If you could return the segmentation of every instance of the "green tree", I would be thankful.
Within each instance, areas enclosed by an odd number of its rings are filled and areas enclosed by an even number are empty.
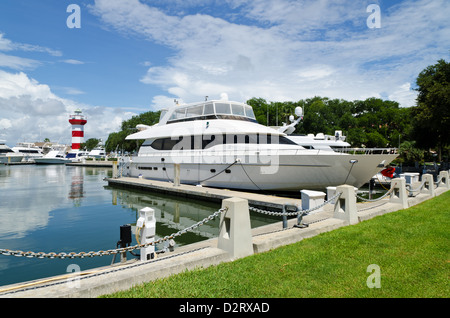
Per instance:
[[[294,114],[295,108],[299,106],[303,108],[304,117],[302,122],[297,126],[294,134],[313,134],[322,133],[333,135],[336,130],[342,130],[347,136],[347,140],[356,147],[398,147],[401,141],[410,140],[411,130],[411,112],[409,108],[400,108],[397,102],[373,98],[369,98],[363,101],[348,101],[340,99],[330,99],[326,97],[315,97],[295,102],[269,102],[261,98],[252,98],[246,102],[253,107],[257,121],[261,124],[272,126],[281,126],[283,122],[289,124],[289,116]]]
[[[414,165],[415,163],[416,162],[423,163],[424,157],[424,151],[416,147],[416,142],[414,141],[404,141],[400,146],[400,158],[397,160],[405,164],[410,165]]]
[[[413,108],[414,124],[413,135],[419,146],[425,148],[437,148],[440,162],[442,159],[442,150],[450,145],[450,64],[441,58],[436,64],[429,66],[420,73],[416,81],[418,94],[417,101],[417,106]]]
[[[91,151],[93,149],[98,145],[101,140],[96,138],[90,138],[84,143],[82,143],[81,147],[82,149],[86,148],[87,151]]]
[[[261,98],[255,98],[255,97],[247,101],[248,105],[252,106],[256,119],[261,125],[267,125],[269,124],[267,118],[268,116],[270,119],[270,112],[269,110],[270,106],[265,99]]]
[[[138,115],[134,116],[128,120],[123,121],[121,127],[121,131],[109,134],[108,138],[105,144],[105,149],[107,152],[116,151],[116,149],[120,151],[124,151],[131,152],[138,150],[143,141],[128,140],[124,139],[129,135],[133,133],[137,132],[136,126],[139,124],[149,125],[150,126],[156,124],[159,120],[160,115],[160,111],[156,112],[149,111]]]

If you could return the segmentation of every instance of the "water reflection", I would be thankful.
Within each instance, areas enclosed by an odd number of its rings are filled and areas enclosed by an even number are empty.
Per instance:
[[[84,192],[83,181],[84,174],[89,171],[91,176],[96,176],[93,181],[98,181],[107,176],[107,172],[104,170],[83,168],[79,167],[67,167],[59,165],[39,166],[28,165],[19,167],[13,166],[0,166],[0,238],[12,240],[25,237],[28,233],[47,226],[51,217],[51,212],[57,209],[73,207],[80,207]],[[107,200],[108,196],[103,199]]]
[[[41,166],[30,165],[28,166],[0,166],[0,248],[15,250],[41,252],[84,252],[104,250],[116,248],[120,226],[126,224],[135,224],[138,217],[138,211],[145,207],[153,208],[157,219],[156,236],[161,237],[175,233],[194,224],[220,209],[220,203],[216,203],[173,197],[161,194],[108,187],[103,179],[112,175],[111,169],[103,168],[71,167],[57,165]],[[107,256],[82,259],[31,259],[0,255],[0,286],[55,275],[65,274],[68,265],[77,264],[83,270],[111,264],[112,257]],[[176,247],[218,236],[220,219],[216,218],[190,232],[176,238]],[[257,214],[251,217],[252,227],[263,225],[274,221]]]
[[[220,208],[220,204],[193,200],[184,200],[160,194],[141,191],[136,191],[107,187],[112,193],[112,203],[136,212],[136,217],[138,217],[138,211],[143,208],[148,207],[154,209],[157,222],[156,227],[156,233],[157,237],[162,237],[172,234],[188,227],[194,224],[215,212]],[[213,220],[192,231],[198,238],[197,240],[211,238],[218,235],[218,220]],[[182,236],[177,238],[177,244],[183,245],[194,241],[190,239]]]

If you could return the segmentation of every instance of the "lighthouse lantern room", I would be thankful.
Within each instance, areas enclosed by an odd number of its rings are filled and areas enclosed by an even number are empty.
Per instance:
[[[78,110],[75,110],[74,114],[70,115],[69,122],[72,126],[72,151],[78,151],[81,147],[81,143],[83,142],[84,136],[84,126],[87,122],[87,120],[80,109],[76,109]]]

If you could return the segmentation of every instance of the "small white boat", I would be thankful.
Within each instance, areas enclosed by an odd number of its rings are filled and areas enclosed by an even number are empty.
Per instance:
[[[91,158],[100,159],[104,159],[106,156],[106,152],[104,148],[100,146],[97,146],[89,152],[88,157]]]
[[[396,172],[394,167],[388,166],[388,167],[379,172],[375,175],[372,178],[375,184],[384,185],[390,185],[391,181],[395,178],[399,177]]]
[[[81,162],[85,159],[88,158],[88,152],[79,150],[80,151],[75,151],[69,152],[66,156],[67,159],[70,159],[71,162]]]
[[[22,153],[18,153],[14,152],[11,148],[7,146],[5,141],[1,140],[0,141],[0,163],[3,164],[12,163],[16,163],[21,162],[24,156]]]
[[[34,160],[36,164],[61,164],[70,163],[71,161],[70,159],[66,158],[64,152],[60,150],[51,150],[51,151],[42,157],[40,158],[35,158]]]

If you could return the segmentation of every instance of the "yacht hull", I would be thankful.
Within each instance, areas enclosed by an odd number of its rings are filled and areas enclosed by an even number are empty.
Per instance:
[[[134,157],[126,163],[123,173],[128,176],[173,182],[175,177],[174,164],[180,164],[180,183],[232,189],[251,190],[296,191],[304,189],[324,189],[329,186],[336,186],[344,184],[352,185],[359,188],[366,183],[377,173],[397,157],[397,154],[372,154],[368,155],[360,154],[353,155],[345,153],[323,152],[322,154],[280,155],[275,156],[261,155],[237,155],[229,158],[226,162],[220,163],[212,156],[207,155],[178,157],[174,161],[172,156],[156,156]]]
[[[1,164],[14,163],[18,163],[22,161],[23,159],[23,155],[21,154],[11,154],[13,155],[0,156],[0,162]]]
[[[62,159],[54,158],[56,159],[48,158],[36,158],[35,160],[34,158],[35,164],[62,164],[69,163],[72,161],[67,159]]]

